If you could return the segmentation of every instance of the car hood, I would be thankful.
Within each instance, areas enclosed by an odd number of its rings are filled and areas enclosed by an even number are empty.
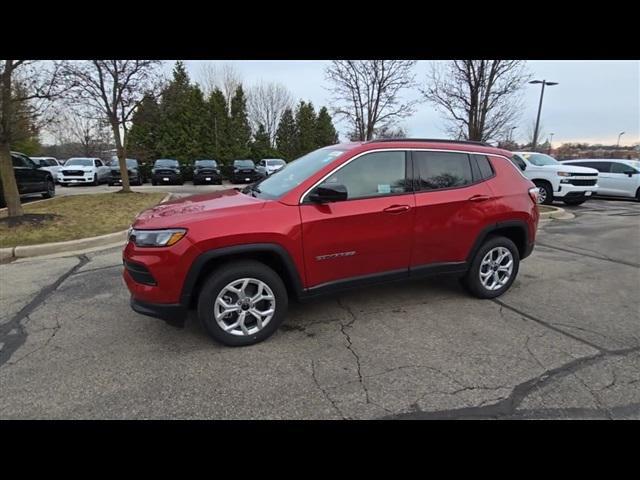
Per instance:
[[[149,229],[161,228],[188,227],[188,223],[206,218],[207,221],[223,217],[260,209],[264,207],[266,201],[242,193],[234,189],[227,189],[206,194],[190,196],[160,204],[139,214],[133,225],[134,228]]]
[[[598,174],[598,170],[592,168],[577,166],[566,164],[562,164],[558,165],[548,165],[537,167],[535,168],[552,171],[561,171],[571,173],[581,173],[585,174],[586,173],[596,175]]]

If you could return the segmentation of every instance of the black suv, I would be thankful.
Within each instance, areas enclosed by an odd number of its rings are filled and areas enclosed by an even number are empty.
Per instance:
[[[130,185],[142,185],[146,180],[143,173],[140,170],[138,161],[134,159],[126,159],[126,163]],[[111,178],[109,182],[109,186],[121,185],[122,181],[119,163],[118,159],[116,158],[111,161],[110,167],[111,173]]]
[[[253,182],[261,179],[262,175],[258,172],[254,163],[252,160],[234,160],[233,165],[233,170],[231,176],[231,183],[244,183]]]
[[[179,163],[177,160],[171,159],[160,159],[156,160],[152,169],[152,185],[165,184],[175,184],[182,185],[184,182]]]
[[[52,198],[55,194],[55,184],[51,172],[43,169],[24,154],[17,152],[11,152],[12,163],[20,197],[33,194],[40,194],[45,198]],[[5,206],[4,194],[1,180],[0,183],[0,208]]]
[[[216,160],[203,159],[194,161],[193,180],[193,184],[196,185],[206,183],[222,184],[222,180],[221,173]]]

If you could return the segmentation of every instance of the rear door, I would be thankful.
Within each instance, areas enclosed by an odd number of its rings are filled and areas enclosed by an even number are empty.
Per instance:
[[[317,205],[304,200],[300,207],[307,285],[311,287],[336,281],[371,275],[383,274],[400,277],[408,275],[413,224],[413,217],[415,201],[408,176],[409,164],[407,152],[400,150],[366,153],[349,162],[327,178],[323,183],[335,183],[344,185],[348,193],[348,200]]]
[[[412,151],[416,194],[414,237],[411,260],[411,269],[415,270],[435,264],[464,262],[474,242],[485,225],[485,210],[490,203],[492,192],[484,180],[476,159],[467,153],[435,151]],[[485,179],[493,176],[490,163],[483,154],[482,168],[490,170],[484,174]]]

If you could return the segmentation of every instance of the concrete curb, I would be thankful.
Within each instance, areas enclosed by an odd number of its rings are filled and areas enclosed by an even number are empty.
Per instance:
[[[119,245],[124,245],[127,239],[127,229],[114,233],[74,240],[41,244],[26,246],[19,246],[0,249],[0,260],[12,258],[38,257],[67,252],[76,252],[80,250],[93,249],[97,247],[112,248]],[[173,194],[169,193],[159,203],[164,203],[170,199]]]
[[[563,220],[575,218],[575,215],[566,211],[562,208],[553,206],[545,205],[545,207],[553,209],[553,211],[547,212],[540,212],[540,219],[556,219]]]

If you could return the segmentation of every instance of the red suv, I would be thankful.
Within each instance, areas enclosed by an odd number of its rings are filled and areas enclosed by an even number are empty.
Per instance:
[[[476,142],[407,139],[373,141],[333,145],[312,152],[292,162],[273,175],[242,190],[230,189],[164,203],[140,214],[133,225],[124,252],[124,278],[131,293],[131,306],[136,312],[180,322],[193,307],[211,337],[227,345],[248,345],[264,340],[274,332],[285,318],[289,298],[302,299],[351,287],[434,274],[457,274],[472,295],[481,298],[496,298],[510,287],[518,273],[519,261],[529,255],[533,249],[539,215],[536,206],[537,189],[510,160],[511,153]]]

